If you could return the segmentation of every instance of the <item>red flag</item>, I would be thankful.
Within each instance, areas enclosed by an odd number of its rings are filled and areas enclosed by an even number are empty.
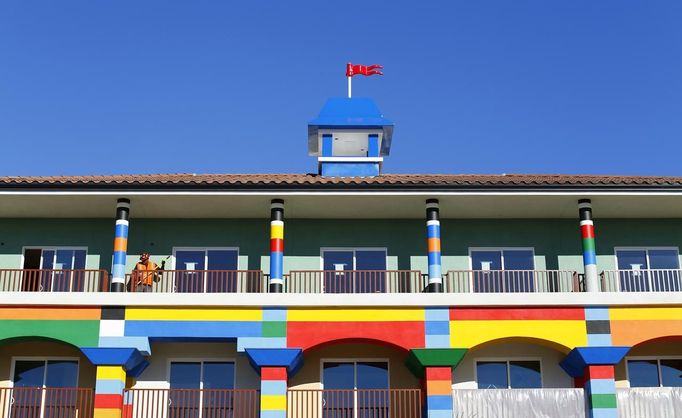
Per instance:
[[[367,66],[363,65],[353,65],[349,62],[347,65],[346,77],[352,77],[356,75],[362,75],[366,76],[377,75],[383,75],[383,72],[379,70],[383,69],[383,66],[379,65],[371,65]]]

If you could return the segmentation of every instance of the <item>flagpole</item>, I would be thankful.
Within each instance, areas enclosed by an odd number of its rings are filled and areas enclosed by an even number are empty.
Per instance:
[[[352,77],[349,76],[347,77],[348,81],[348,98],[351,98],[352,96],[352,92],[351,81]]]

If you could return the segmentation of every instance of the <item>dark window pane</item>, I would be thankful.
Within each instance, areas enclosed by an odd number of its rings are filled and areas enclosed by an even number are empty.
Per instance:
[[[471,251],[472,269],[476,271],[473,278],[474,292],[500,292],[504,290],[503,281],[503,277],[500,271],[502,268],[502,255],[501,251]]]
[[[619,274],[620,287],[622,291],[650,291],[649,278],[646,272],[639,271],[648,269],[645,250],[620,250],[616,252],[618,263],[618,269],[623,270]]]
[[[13,380],[14,380],[14,387],[18,388],[29,387],[33,387],[35,388],[43,386],[43,382],[45,370],[45,361],[16,361]]]
[[[679,291],[682,287],[682,281],[680,280],[679,263],[679,258],[677,250],[665,249],[653,249],[648,251],[649,255],[650,268],[663,270],[665,271],[655,271],[650,273],[651,277],[650,280],[653,291]]]
[[[236,270],[238,263],[238,252],[235,250],[208,250],[207,253],[208,263],[207,270]]]
[[[361,362],[357,364],[357,389],[388,389],[389,385],[388,380],[388,364],[384,362]]]
[[[323,368],[323,383],[324,389],[354,389],[354,363],[326,362]]]
[[[197,389],[200,387],[201,369],[201,363],[196,362],[192,363],[186,362],[172,362],[170,369],[170,385],[171,389]]]
[[[45,386],[49,388],[70,388],[77,387],[78,368],[78,364],[76,361],[56,360],[50,360],[47,364],[47,373]]]
[[[492,389],[497,388],[504,389],[508,388],[507,377],[507,367],[506,362],[476,362],[478,389]]]
[[[326,271],[324,279],[324,291],[327,293],[353,293],[354,287],[353,277],[352,273],[343,273],[342,270],[353,270],[353,251],[325,251],[323,254],[323,269]]]
[[[682,387],[682,359],[664,359],[660,361],[662,384],[663,386],[672,387]]]
[[[359,270],[355,277],[355,293],[381,293],[385,291],[386,287],[386,274],[382,271],[386,270],[386,252],[382,250],[359,250],[355,252],[356,270]]]
[[[536,361],[510,361],[510,384],[511,388],[542,388],[541,378],[540,362]]]
[[[504,270],[533,270],[534,266],[533,251],[529,250],[503,250],[504,264]]]
[[[501,251],[471,251],[472,265],[472,270],[502,270],[501,257]]]
[[[383,250],[358,250],[355,252],[356,264],[355,270],[386,270],[386,252]]]
[[[628,371],[628,375],[631,387],[656,387],[660,386],[659,381],[657,360],[628,360],[627,363]]]
[[[177,272],[175,276],[175,287],[177,292],[190,293],[200,293],[204,292],[204,284],[205,280],[204,274],[193,270],[205,270],[205,250],[184,250],[176,252],[176,261],[175,266],[176,270],[185,270],[187,271]]]
[[[206,277],[206,292],[229,292],[233,293],[237,291],[238,275],[234,272],[238,267],[238,252],[235,250],[207,250],[207,269],[209,272],[205,273]]]
[[[205,389],[234,389],[234,363],[228,362],[204,362],[203,387]]]

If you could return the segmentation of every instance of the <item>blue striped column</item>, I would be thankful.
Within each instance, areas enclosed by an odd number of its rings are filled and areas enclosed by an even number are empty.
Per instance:
[[[129,199],[122,198],[117,201],[114,245],[111,292],[123,292],[125,289],[126,258],[127,252],[129,223],[130,201]]]
[[[598,292],[600,291],[596,260],[596,252],[594,226],[592,215],[592,207],[590,199],[580,199],[578,203],[583,254],[585,281],[585,290],[588,292]]]
[[[284,291],[283,274],[284,235],[284,201],[280,199],[274,199],[271,201],[270,254],[270,274],[269,291],[272,293],[280,293]]]
[[[427,234],[428,268],[428,279],[427,292],[443,292],[442,278],[441,255],[440,223],[439,218],[439,201],[436,199],[427,199],[426,204]]]

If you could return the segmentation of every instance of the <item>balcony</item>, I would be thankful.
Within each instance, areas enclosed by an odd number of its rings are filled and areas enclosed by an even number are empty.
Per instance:
[[[94,389],[82,388],[0,388],[0,417],[27,418],[92,418],[94,410]]]
[[[505,293],[580,292],[582,288],[578,273],[573,271],[555,270],[451,270],[444,275],[444,292],[449,293]]]
[[[585,418],[585,402],[583,389],[565,389],[453,389],[454,417],[496,418],[501,417],[516,418],[543,417],[562,417]]]
[[[175,293],[255,293],[264,292],[267,287],[262,271],[258,270],[158,270],[153,272],[136,272],[126,275],[127,291],[132,292]],[[151,282],[150,286],[141,285]]]
[[[125,389],[124,394],[125,404],[123,417],[128,418],[247,418],[259,418],[260,393],[256,390],[230,389]]]
[[[82,269],[78,270],[34,269],[0,269],[0,292],[107,292],[109,289],[109,276],[107,270],[92,270]]]
[[[601,273],[601,281],[602,291],[609,292],[670,292],[682,290],[682,270],[676,269],[644,269],[640,270],[606,270]]]
[[[292,271],[284,276],[285,284],[285,292],[290,293],[419,293],[427,286],[419,270],[302,270],[300,271]]]
[[[288,417],[294,418],[376,418],[380,417],[403,418],[422,418],[422,391],[418,389],[373,389],[339,390],[312,390],[291,390],[287,391]]]

